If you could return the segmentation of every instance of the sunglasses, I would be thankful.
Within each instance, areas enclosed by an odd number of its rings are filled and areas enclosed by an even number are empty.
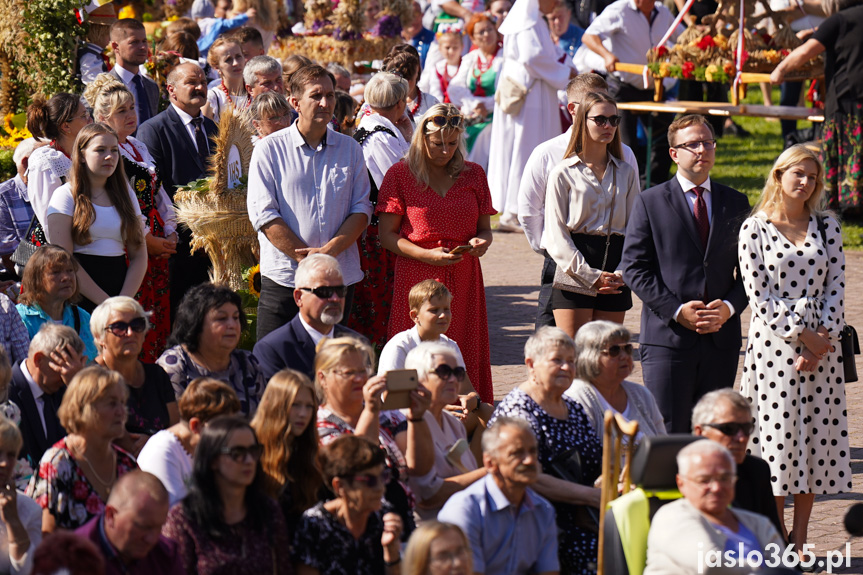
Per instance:
[[[130,328],[135,333],[143,333],[147,328],[147,318],[139,317],[127,322],[117,321],[105,327],[106,331],[109,331],[117,337],[122,337],[128,334]]]
[[[436,115],[429,118],[429,122],[430,122],[439,128],[444,128],[448,125],[453,128],[460,128],[463,121],[463,116],[459,115],[445,116],[447,115]]]
[[[609,124],[613,127],[617,127],[621,123],[622,117],[619,115],[606,116],[598,115],[587,118],[595,122],[598,127],[603,127]]]
[[[629,343],[627,344],[618,344],[612,345],[605,349],[601,350],[603,354],[604,353],[611,357],[618,357],[622,351],[631,356],[633,351],[633,344]]]
[[[731,437],[735,437],[741,432],[746,436],[751,435],[754,430],[754,423],[750,422],[743,423],[731,422],[721,423],[716,424],[712,423],[708,423],[704,424],[705,427],[709,427],[718,430],[724,435]]]
[[[453,368],[446,364],[441,364],[432,371],[442,380],[446,380],[453,375],[457,381],[463,381],[466,374],[465,368],[460,366]]]
[[[235,462],[240,463],[244,462],[250,456],[255,463],[260,459],[263,450],[263,446],[259,444],[255,444],[250,446],[243,446],[225,447],[220,450],[220,453],[229,457]]]
[[[391,477],[391,473],[389,468],[385,468],[380,475],[364,474],[357,474],[347,477],[352,481],[358,481],[362,483],[365,483],[368,488],[375,489],[380,486],[388,484]]]
[[[321,299],[326,300],[330,299],[335,294],[341,299],[345,298],[349,287],[342,285],[340,286],[322,286],[315,288],[298,288],[302,291],[310,293]]]

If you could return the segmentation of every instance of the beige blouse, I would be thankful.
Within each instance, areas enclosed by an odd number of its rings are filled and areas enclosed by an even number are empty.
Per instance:
[[[613,216],[611,222],[611,233],[623,235],[636,196],[640,191],[637,173],[625,162],[609,154],[610,161],[601,182],[596,177],[594,173],[577,155],[565,159],[553,169],[548,181],[546,193],[545,228],[542,245],[554,262],[571,276],[591,287],[601,275],[601,270],[590,267],[571,239],[571,233],[595,235],[605,235],[607,231],[612,200],[612,193],[616,194]],[[616,174],[616,189],[612,190],[615,170]]]

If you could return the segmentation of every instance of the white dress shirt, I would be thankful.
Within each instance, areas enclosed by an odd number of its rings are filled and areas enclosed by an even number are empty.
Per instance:
[[[139,126],[142,122],[140,108],[137,99],[137,89],[133,82],[134,77],[140,75],[127,70],[121,66],[118,65],[113,68],[115,69],[117,74],[127,87],[134,97]]]
[[[192,123],[193,117],[189,114],[182,110],[173,103],[171,105],[180,118],[196,150],[198,149],[195,134],[195,128]],[[209,139],[205,133],[205,137],[208,143],[208,152],[209,150]],[[203,124],[200,129],[204,130]],[[199,117],[203,117],[199,112]]]
[[[331,326],[329,332],[325,334],[320,332],[314,328],[304,320],[301,314],[300,319],[302,325],[306,331],[312,339],[316,347],[324,337],[332,337],[334,329],[334,326]]]
[[[47,438],[47,429],[43,410],[44,406],[44,399],[43,397],[45,393],[37,383],[29,372],[27,366],[26,361],[22,361],[20,365],[22,373],[27,381],[34,399],[35,404],[40,418],[43,431]]]

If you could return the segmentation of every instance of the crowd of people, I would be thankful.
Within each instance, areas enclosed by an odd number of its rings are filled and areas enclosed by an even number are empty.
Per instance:
[[[160,49],[183,55],[161,87],[143,72],[149,49],[141,22],[118,19],[110,29],[111,69],[85,50],[80,57],[84,93],[35,98],[26,115],[31,138],[14,152],[19,175],[0,186],[0,238],[6,293],[0,295],[0,526],[0,570],[18,574],[144,574],[591,574],[596,573],[604,414],[639,423],[635,444],[674,432],[703,437],[677,454],[678,500],[660,509],[647,536],[644,573],[697,573],[697,549],[764,551],[770,543],[789,544],[804,558],[814,497],[852,489],[840,335],[845,326],[842,236],[837,209],[853,218],[860,205],[860,135],[859,44],[844,39],[863,17],[855,0],[830,4],[819,30],[775,70],[774,81],[819,52],[827,53],[827,114],[822,157],[809,145],[792,145],[777,158],[754,210],[745,195],[711,178],[718,147],[715,123],[698,114],[656,120],[651,159],[639,144],[637,119],[617,104],[652,97],[634,76],[616,71],[617,62],[640,62],[673,22],[668,8],[651,0],[618,0],[581,21],[566,0],[414,3],[414,17],[372,77],[360,78],[338,64],[291,55],[282,62],[265,54],[271,37],[254,8],[235,13],[230,0],[196,0],[192,16],[170,23]],[[240,347],[248,312],[238,293],[208,281],[209,260],[178,223],[173,200],[178,188],[207,175],[220,126],[230,114],[254,130],[246,208],[259,240],[261,280],[254,347]],[[524,345],[526,380],[495,399],[481,258],[492,247],[495,214],[499,232],[522,232],[543,261],[535,332]],[[643,303],[637,355],[623,320],[636,295]],[[733,391],[742,346],[741,313],[752,311],[739,391]],[[638,355],[645,385],[628,381]],[[783,521],[787,496],[793,497],[793,528]],[[641,177],[648,162],[657,185],[646,189]],[[579,68],[589,50],[598,73]]]

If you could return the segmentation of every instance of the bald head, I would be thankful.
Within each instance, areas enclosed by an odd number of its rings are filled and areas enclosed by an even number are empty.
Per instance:
[[[123,475],[115,484],[105,508],[104,521],[105,535],[116,550],[124,563],[130,565],[145,558],[159,542],[162,528],[167,518],[169,507],[169,495],[159,479],[150,473],[137,470]]]
[[[155,475],[139,470],[135,470],[120,477],[114,486],[109,496],[107,504],[118,510],[126,509],[132,504],[138,495],[146,494],[152,503],[161,504],[169,501],[169,495],[162,483]]]
[[[199,65],[191,62],[186,62],[177,65],[171,70],[166,79],[166,85],[175,86],[180,82],[188,75],[198,75],[196,74],[204,75],[203,71]]]
[[[175,67],[169,74],[166,81],[167,88],[171,102],[194,118],[198,116],[202,107],[206,104],[207,90],[207,82],[206,77],[201,67],[194,63],[184,63]]]

